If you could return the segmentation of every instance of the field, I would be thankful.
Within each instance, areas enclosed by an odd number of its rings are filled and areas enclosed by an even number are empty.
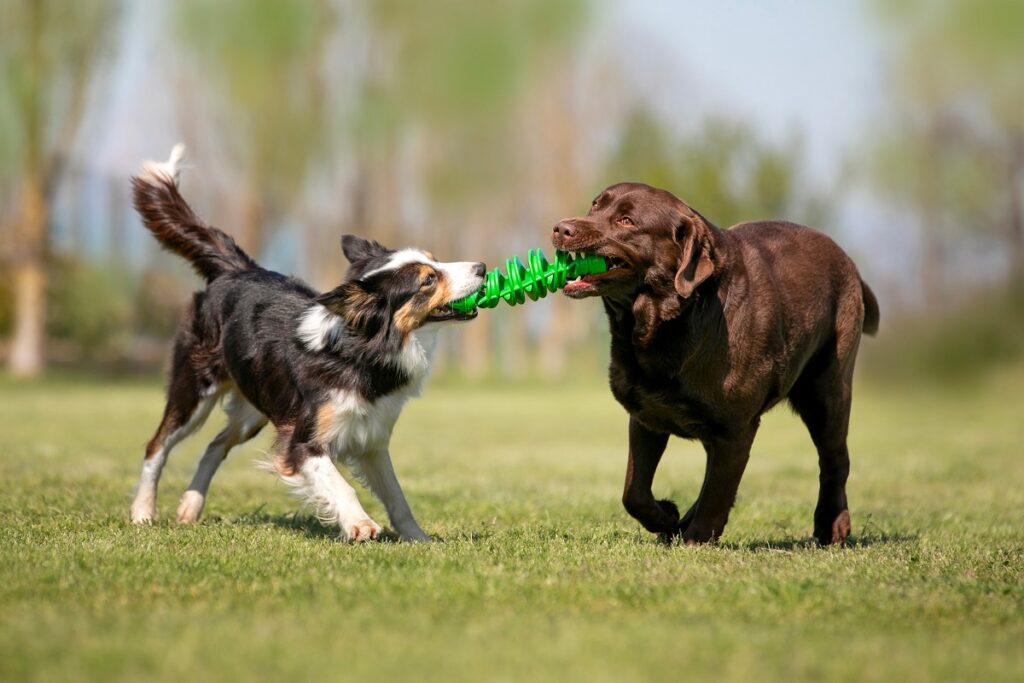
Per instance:
[[[626,516],[619,502],[625,459],[625,417],[602,385],[484,387],[438,382],[402,416],[393,445],[396,467],[415,512],[436,543],[346,545],[308,515],[276,479],[251,467],[269,443],[267,436],[235,452],[213,485],[204,522],[183,528],[170,521],[178,497],[219,417],[175,452],[162,483],[158,524],[142,529],[127,524],[128,505],[143,447],[162,410],[159,383],[60,379],[25,384],[0,379],[0,680],[182,681],[231,679],[633,681],[658,679],[895,681],[1024,680],[1024,370],[956,389],[859,386],[853,419],[851,501],[855,535],[850,548],[819,550],[809,539],[816,484],[816,460],[802,425],[784,408],[766,416],[725,537],[716,548],[661,547]],[[656,492],[688,505],[699,485],[704,457],[697,445],[673,441],[656,483]],[[384,524],[382,506],[362,495],[371,513]]]

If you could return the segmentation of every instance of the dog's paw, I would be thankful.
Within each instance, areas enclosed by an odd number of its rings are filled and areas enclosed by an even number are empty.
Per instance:
[[[418,543],[423,542],[431,542],[431,537],[421,530],[415,530],[417,531],[400,533],[400,540],[404,542],[414,542]]]
[[[680,514],[677,506],[673,501],[666,499],[656,501],[661,512],[664,517],[663,528],[657,532],[657,538],[660,543],[665,544],[671,544],[680,532],[678,528]]]
[[[204,496],[197,491],[187,490],[181,497],[177,511],[177,519],[178,523],[193,523],[198,521],[204,505]]]
[[[155,515],[151,512],[147,510],[137,510],[133,509],[131,513],[131,522],[136,525],[147,525],[153,522]]]
[[[369,518],[365,518],[356,522],[343,525],[343,532],[346,540],[350,542],[362,542],[371,540],[375,540],[382,531],[382,527]]]
[[[678,524],[680,517],[678,506],[671,500],[667,499],[663,499],[656,501],[663,514],[667,516],[670,520],[668,526],[675,528]]]
[[[155,517],[155,501],[149,499],[141,500],[136,499],[131,506],[131,523],[138,525],[151,524]]]
[[[821,525],[824,528],[816,528],[815,532],[815,536],[821,546],[844,544],[851,533],[852,525],[850,514],[848,509],[843,509],[836,516],[828,526]]]

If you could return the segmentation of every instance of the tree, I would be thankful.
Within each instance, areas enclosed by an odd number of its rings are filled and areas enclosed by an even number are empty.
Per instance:
[[[69,3],[41,0],[11,1],[0,7],[0,53],[3,57],[0,93],[0,165],[12,170],[7,174],[16,186],[18,209],[9,246],[14,298],[14,333],[8,363],[11,373],[20,376],[38,375],[45,363],[44,353],[49,225],[48,206],[62,175],[67,153],[82,118],[87,88],[113,20],[114,2],[91,2]]]
[[[672,191],[683,199],[693,197],[694,207],[722,228],[742,221],[780,217],[827,229],[832,199],[818,190],[803,190],[807,183],[802,182],[801,147],[796,141],[776,145],[765,142],[748,125],[719,118],[708,118],[696,133],[683,137],[674,134],[649,110],[640,107],[628,117],[618,146],[610,158],[606,178],[608,183],[629,180],[643,182]]]
[[[587,4],[581,0],[529,0],[512,3],[482,3],[471,0],[442,0],[425,4],[382,0],[372,4],[377,63],[389,65],[370,75],[357,124],[363,144],[361,155],[373,159],[397,159],[396,149],[410,133],[417,133],[423,150],[417,172],[422,180],[434,223],[429,242],[452,256],[487,260],[492,265],[513,246],[507,236],[524,203],[538,194],[529,190],[537,169],[524,167],[518,145],[521,109],[534,103],[521,99],[538,90],[550,95],[550,90],[535,86],[565,69],[563,64],[586,22]],[[493,325],[500,325],[505,312],[498,312],[463,329],[461,368],[473,377],[486,373],[491,359]],[[564,163],[560,146],[550,156],[553,165]],[[553,349],[565,343],[556,337],[546,348]],[[392,192],[377,195],[394,201]]]
[[[877,189],[916,214],[921,225],[923,289],[933,305],[945,300],[941,290],[948,273],[946,247],[954,234],[961,239],[973,232],[999,235],[1010,257],[1008,276],[1013,281],[1024,281],[1024,115],[1024,78],[1024,5],[1017,0],[905,0],[877,4],[877,17],[894,38],[893,79],[894,109],[888,129],[896,132],[880,135],[872,150],[871,177]]]
[[[199,61],[195,68],[209,69],[199,81],[205,82],[227,110],[230,126],[220,117],[210,117],[217,127],[214,137],[228,137],[233,166],[245,171],[239,243],[258,258],[269,236],[267,231],[294,209],[314,158],[326,153],[322,63],[325,44],[337,19],[325,2],[305,2],[298,0],[191,0],[177,4],[182,43],[192,48]]]

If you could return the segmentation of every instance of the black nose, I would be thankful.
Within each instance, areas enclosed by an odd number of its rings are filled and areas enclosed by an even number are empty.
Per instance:
[[[564,238],[569,238],[573,237],[575,230],[575,226],[566,221],[563,221],[554,226],[553,231],[556,236],[560,236]]]
[[[473,268],[473,272],[475,276],[482,277],[486,274],[486,267],[485,263],[479,262],[474,264]]]

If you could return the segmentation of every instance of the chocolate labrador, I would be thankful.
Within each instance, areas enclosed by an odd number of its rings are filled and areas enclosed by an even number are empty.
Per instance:
[[[814,535],[822,545],[844,542],[852,529],[845,488],[850,467],[847,443],[853,369],[862,332],[875,334],[879,323],[879,305],[850,258],[824,233],[783,221],[748,222],[723,231],[669,192],[638,183],[620,183],[607,188],[594,200],[586,216],[563,220],[554,228],[553,243],[557,249],[603,255],[610,270],[569,282],[563,292],[571,298],[602,297],[611,328],[610,386],[615,397],[629,413],[629,452],[623,500],[627,512],[665,541],[679,536],[688,544],[711,542],[723,534],[762,414],[786,398],[805,423],[817,450],[820,470],[818,500],[814,515]],[[670,435],[701,441],[707,454],[705,478],[697,500],[681,518],[674,502],[654,499],[652,481]]]

